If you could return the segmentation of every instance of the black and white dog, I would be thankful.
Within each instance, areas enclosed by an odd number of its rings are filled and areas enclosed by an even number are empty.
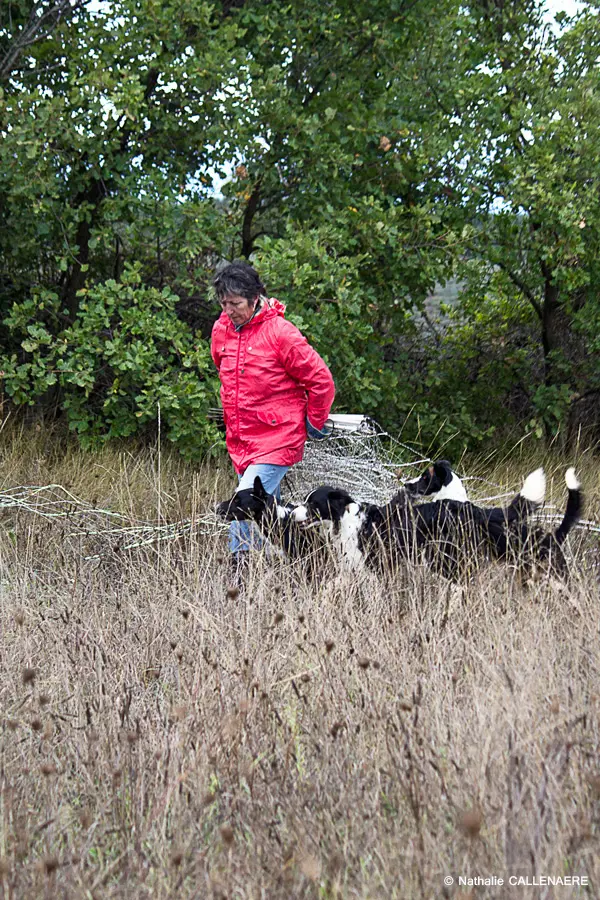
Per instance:
[[[264,536],[283,549],[290,558],[306,558],[316,551],[323,542],[317,536],[316,532],[301,527],[293,514],[296,507],[282,504],[264,488],[261,479],[257,475],[253,487],[236,491],[231,498],[218,504],[216,508],[217,515],[228,521],[253,521],[257,524]],[[326,490],[332,491],[334,489],[326,486]]]
[[[450,463],[446,460],[440,460],[433,463],[417,478],[404,482],[403,486],[408,493],[416,497],[427,497],[430,502],[445,500],[454,500],[467,503],[468,499],[466,490],[460,478],[453,470]]]
[[[296,506],[291,512],[291,516],[304,532],[312,528],[318,528],[321,535],[326,541],[343,568],[356,572],[361,569],[365,561],[365,554],[359,538],[360,526],[363,520],[364,505],[356,502],[345,490],[323,485],[311,492],[304,503]]]
[[[385,507],[357,503],[344,491],[324,487],[312,492],[305,504],[292,510],[291,515],[296,521],[305,525],[322,521],[327,523],[343,563],[354,571],[366,563],[382,570],[403,562],[417,562],[422,556],[432,568],[455,580],[471,572],[484,559],[508,560],[528,569],[541,564],[560,576],[565,576],[567,568],[562,546],[567,535],[580,516],[582,507],[580,486],[573,469],[567,470],[566,481],[569,495],[564,517],[559,527],[552,534],[530,524],[529,517],[544,501],[546,483],[543,470],[539,469],[529,475],[519,493],[507,507],[483,508],[469,502],[448,499],[415,505],[407,491],[401,490]]]

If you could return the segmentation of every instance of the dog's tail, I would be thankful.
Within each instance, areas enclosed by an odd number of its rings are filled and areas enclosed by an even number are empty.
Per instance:
[[[508,506],[506,510],[507,517],[509,522],[521,521],[524,520],[543,504],[545,498],[546,486],[546,478],[543,468],[538,468],[526,478],[520,491]]]
[[[581,517],[583,506],[583,500],[580,483],[576,475],[574,467],[570,467],[566,472],[565,479],[568,491],[568,499],[564,515],[562,521],[555,531],[554,536],[556,541],[560,546],[564,541],[568,534]]]

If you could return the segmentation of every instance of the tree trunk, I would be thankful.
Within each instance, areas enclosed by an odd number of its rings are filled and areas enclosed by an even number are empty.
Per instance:
[[[78,310],[78,292],[85,286],[85,272],[82,267],[89,265],[89,244],[92,226],[105,193],[104,185],[100,180],[94,180],[85,191],[78,195],[74,203],[75,207],[90,207],[82,211],[82,217],[78,225],[75,240],[77,247],[76,257],[69,271],[62,290],[62,298],[70,316],[73,320]]]
[[[555,383],[553,362],[551,356],[552,352],[560,347],[558,318],[559,304],[559,288],[553,280],[550,269],[546,264],[542,264],[542,271],[545,279],[541,321],[543,354],[544,354],[544,383],[549,386]]]

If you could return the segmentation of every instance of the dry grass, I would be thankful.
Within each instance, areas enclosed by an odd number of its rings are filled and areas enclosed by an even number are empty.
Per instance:
[[[67,527],[9,510],[2,513],[1,566],[2,742],[0,800],[0,882],[5,897],[129,898],[309,898],[558,897],[581,896],[574,888],[444,887],[444,877],[588,876],[595,896],[600,886],[600,653],[597,551],[584,555],[567,590],[545,582],[524,589],[510,571],[495,567],[460,594],[421,571],[381,584],[372,579],[307,582],[297,570],[256,557],[246,593],[228,592],[223,538],[195,537],[123,554],[106,545],[103,560],[87,563]],[[216,470],[193,471],[173,458],[153,455],[108,451],[93,456],[30,433],[5,439],[2,454],[3,487],[26,482],[67,484],[75,494],[113,509],[157,519],[175,519],[227,495],[232,480],[224,467],[215,491]],[[588,516],[600,519],[600,486],[592,458],[579,465],[588,495]],[[529,467],[520,461],[479,472],[515,488]],[[563,504],[564,486],[556,480],[556,505]]]

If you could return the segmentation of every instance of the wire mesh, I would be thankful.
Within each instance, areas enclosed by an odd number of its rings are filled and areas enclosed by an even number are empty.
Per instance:
[[[374,420],[366,418],[356,431],[335,431],[327,438],[321,441],[307,440],[303,460],[290,469],[283,482],[283,495],[293,501],[302,501],[310,491],[323,484],[346,490],[356,501],[386,504],[404,481],[430,461],[412,447],[399,441],[382,429]]]

